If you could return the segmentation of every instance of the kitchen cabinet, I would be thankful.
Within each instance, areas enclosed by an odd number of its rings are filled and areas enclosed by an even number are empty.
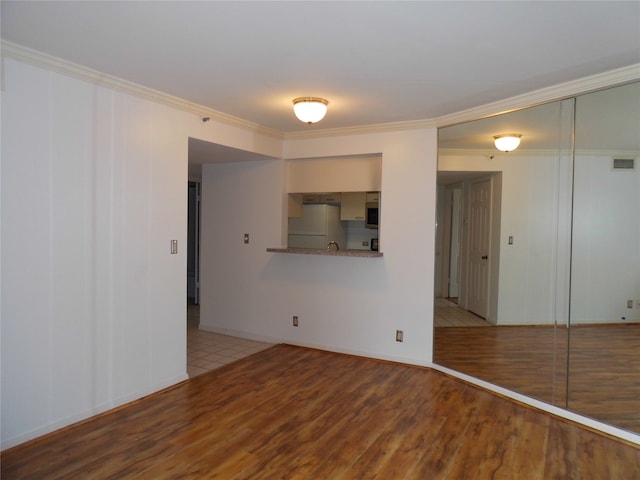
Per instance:
[[[288,195],[288,218],[297,218],[302,217],[303,213],[303,194],[292,193]]]
[[[367,192],[366,195],[366,202],[369,203],[374,203],[379,202],[380,194],[380,192]]]
[[[303,204],[340,204],[341,198],[341,193],[306,193],[302,195]]]
[[[343,192],[341,195],[341,206],[340,219],[344,221],[365,221],[365,204],[367,200],[366,193],[364,192]]]
[[[320,201],[321,203],[332,204],[340,204],[341,202],[341,193],[324,193],[320,195]]]
[[[304,193],[306,194],[302,194],[302,198],[303,204],[319,204],[320,202],[320,194],[318,193]]]

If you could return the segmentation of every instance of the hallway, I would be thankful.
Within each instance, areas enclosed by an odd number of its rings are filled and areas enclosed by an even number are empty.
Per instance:
[[[187,370],[190,378],[207,372],[270,347],[273,344],[219,334],[198,329],[200,307],[189,302],[187,312]]]

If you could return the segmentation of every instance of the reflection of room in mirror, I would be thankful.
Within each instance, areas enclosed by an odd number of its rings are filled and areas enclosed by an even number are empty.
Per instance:
[[[492,325],[484,319],[460,307],[452,300],[444,298],[437,298],[435,301],[435,327],[483,327]]]
[[[630,431],[640,432],[640,272],[640,170],[637,166],[640,150],[640,82],[637,82],[439,130],[438,194],[436,254],[434,362],[444,366]],[[489,245],[479,259],[487,262],[488,301],[486,315],[490,328],[475,328],[470,299],[477,278],[470,266],[469,197],[473,181],[500,173],[501,181],[491,187],[491,195],[500,195],[501,207],[490,212],[492,233],[488,235]],[[492,148],[493,135],[506,131],[522,132],[522,143],[517,150],[505,154]],[[460,219],[450,213],[458,208]],[[456,303],[446,297],[457,296]]]
[[[567,328],[557,329],[550,326],[491,326],[486,328],[466,327],[436,327],[434,334],[434,362],[452,369],[510,389],[560,407],[566,407],[566,362]]]

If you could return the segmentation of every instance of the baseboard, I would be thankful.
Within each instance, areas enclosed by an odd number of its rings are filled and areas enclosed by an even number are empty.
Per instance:
[[[458,378],[468,383],[510,399],[548,413],[582,425],[588,428],[619,439],[634,445],[640,446],[640,435],[593,419],[579,414],[524,395],[448,368],[435,364],[428,364],[429,367],[442,372],[452,377]]]
[[[147,396],[158,392],[188,379],[187,373],[137,392],[97,406],[81,413],[67,417],[13,438],[2,441],[0,449],[3,451],[38,438],[74,424],[81,422],[90,418],[107,412],[113,409],[118,408]]]
[[[235,330],[200,325],[201,330],[227,335],[272,343],[280,343],[338,353],[393,362],[426,367],[443,372],[450,376],[455,377],[484,389],[540,410],[585,426],[589,428],[636,445],[640,446],[640,435],[598,421],[535,399],[504,388],[427,361],[422,362],[415,359],[375,353],[308,342],[299,342],[288,339],[257,335]]]
[[[285,344],[309,348],[331,352],[361,357],[419,366],[431,366],[426,360],[422,362],[414,358],[386,355],[375,352],[355,350],[356,349],[341,348],[330,345],[308,342],[301,342],[292,339],[258,335],[236,330],[214,327],[200,324],[200,330],[258,341],[276,344]]]
[[[232,329],[228,329],[210,326],[205,325],[201,323],[198,328],[203,331],[241,338],[262,342],[277,344],[282,343],[287,343],[286,340],[276,337],[261,335],[254,334],[242,331]]]

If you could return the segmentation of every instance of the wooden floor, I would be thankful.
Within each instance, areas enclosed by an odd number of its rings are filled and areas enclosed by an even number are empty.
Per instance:
[[[566,407],[567,335],[567,330],[548,327],[493,326],[484,328],[466,327],[436,327],[434,334],[434,362],[447,367],[553,404],[562,407]]]
[[[506,326],[481,328],[465,327],[444,327],[435,329],[434,342],[434,362],[447,367],[596,419],[640,434],[640,325],[623,325],[572,326],[571,329],[533,326]]]
[[[616,426],[622,427],[640,434],[640,324],[617,325],[572,326],[570,336],[570,350],[568,366],[568,408]]]
[[[132,405],[2,453],[1,479],[267,479],[483,479],[640,479],[640,450],[471,386],[433,370],[289,346],[279,345],[195,378],[172,389],[137,402]]]

